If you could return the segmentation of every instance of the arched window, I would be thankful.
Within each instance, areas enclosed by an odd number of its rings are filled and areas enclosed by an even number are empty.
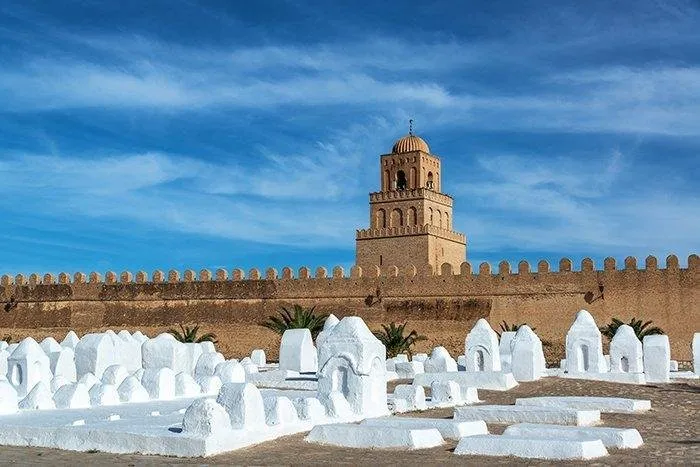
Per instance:
[[[436,221],[435,225],[439,227],[442,227],[442,219],[441,212],[440,210],[436,210]]]
[[[390,223],[390,227],[399,227],[403,225],[403,215],[401,210],[397,208],[398,209],[394,209],[391,213]]]
[[[435,188],[434,187],[433,176],[432,172],[428,172],[426,186],[426,188],[431,189]]]
[[[407,224],[408,225],[414,226],[418,224],[417,213],[417,211],[415,207],[410,207],[408,211]]]
[[[397,170],[396,181],[396,189],[399,190],[405,190],[407,187],[407,181],[405,173],[403,170],[399,170],[398,172]]]
[[[444,228],[449,230],[450,229],[451,229],[449,213],[445,213],[444,220]]]
[[[428,224],[430,225],[433,225],[433,209],[431,208],[428,209],[429,213],[429,220]]]
[[[388,191],[390,188],[390,173],[388,169],[384,171],[384,177],[382,185],[384,191]]]
[[[409,186],[411,189],[415,189],[417,185],[417,170],[415,167],[411,167],[410,171],[409,182]]]
[[[376,213],[376,222],[375,227],[379,229],[384,228],[386,228],[386,213],[384,209],[379,209]]]

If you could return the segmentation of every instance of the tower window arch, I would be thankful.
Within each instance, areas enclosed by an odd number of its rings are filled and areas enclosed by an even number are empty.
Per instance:
[[[429,216],[429,220],[428,224],[431,225],[433,225],[433,210],[432,208],[428,208]]]
[[[399,190],[403,190],[407,189],[407,181],[405,172],[402,170],[398,170],[396,174],[396,189]]]
[[[398,227],[403,226],[403,214],[401,210],[397,208],[391,212],[390,225],[390,227]]]
[[[411,189],[415,189],[417,184],[417,172],[416,167],[411,167],[410,171],[409,182],[409,186]]]
[[[440,210],[436,210],[436,223],[435,225],[439,227],[442,227],[442,219],[441,212]]]
[[[430,170],[427,175],[427,177],[426,188],[431,189],[435,188],[434,187],[433,174]]]
[[[408,211],[407,220],[407,225],[409,225],[414,226],[418,224],[417,213],[417,211],[415,207],[410,207]]]
[[[386,211],[383,209],[379,209],[376,213],[376,228],[380,229],[381,228],[386,228]]]

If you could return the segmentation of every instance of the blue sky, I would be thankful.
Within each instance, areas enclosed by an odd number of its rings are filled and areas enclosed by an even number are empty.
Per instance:
[[[700,3],[677,1],[292,2],[98,1],[33,2],[6,0],[0,3],[0,252],[3,273],[210,268],[352,265],[354,258],[354,231],[368,224],[368,193],[379,189],[378,156],[389,151],[394,141],[406,133],[409,117],[443,163],[443,189],[455,198],[454,227],[468,236],[468,260],[489,262],[569,258],[593,257],[599,267],[603,258],[677,254],[684,266],[688,255],[700,251]]]

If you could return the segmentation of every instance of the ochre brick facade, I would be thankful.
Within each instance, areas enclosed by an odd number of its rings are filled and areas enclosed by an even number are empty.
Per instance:
[[[382,268],[395,266],[399,268],[412,264],[421,269],[430,268],[436,269],[446,262],[457,268],[466,260],[466,236],[452,230],[453,220],[453,198],[441,192],[441,165],[438,157],[430,153],[428,145],[420,137],[410,134],[396,142],[391,153],[380,156],[380,192],[370,193],[370,211],[369,228],[358,230],[356,236],[356,264],[366,269],[378,265]]]

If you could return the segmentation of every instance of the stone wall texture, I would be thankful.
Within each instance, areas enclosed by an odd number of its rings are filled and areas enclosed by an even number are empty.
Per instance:
[[[349,274],[338,267],[329,272],[323,267],[311,272],[308,268],[258,271],[183,271],[122,273],[58,275],[4,276],[0,279],[0,295],[5,307],[0,312],[0,339],[7,333],[18,339],[25,335],[62,337],[69,329],[84,332],[107,329],[141,329],[151,334],[184,324],[199,323],[204,330],[217,332],[223,351],[230,357],[247,355],[253,348],[264,348],[272,360],[277,357],[279,337],[259,324],[282,307],[297,303],[340,316],[359,315],[375,330],[383,323],[408,321],[408,327],[428,337],[416,350],[427,350],[437,345],[445,345],[455,357],[463,352],[466,334],[477,319],[486,317],[497,331],[501,322],[530,324],[540,337],[556,346],[561,345],[577,311],[584,308],[591,312],[600,327],[615,317],[628,321],[632,317],[649,320],[666,331],[671,341],[673,359],[691,360],[690,345],[693,333],[700,330],[700,261],[697,255],[690,255],[687,268],[680,268],[678,258],[670,255],[662,268],[654,257],[647,258],[642,268],[638,266],[635,258],[629,258],[619,267],[612,258],[607,258],[601,270],[586,258],[575,271],[568,259],[561,259],[556,272],[543,260],[534,268],[524,261],[514,267],[503,261],[494,272],[486,262],[474,270],[466,261],[458,269],[446,263],[438,271],[414,267],[352,268]]]

